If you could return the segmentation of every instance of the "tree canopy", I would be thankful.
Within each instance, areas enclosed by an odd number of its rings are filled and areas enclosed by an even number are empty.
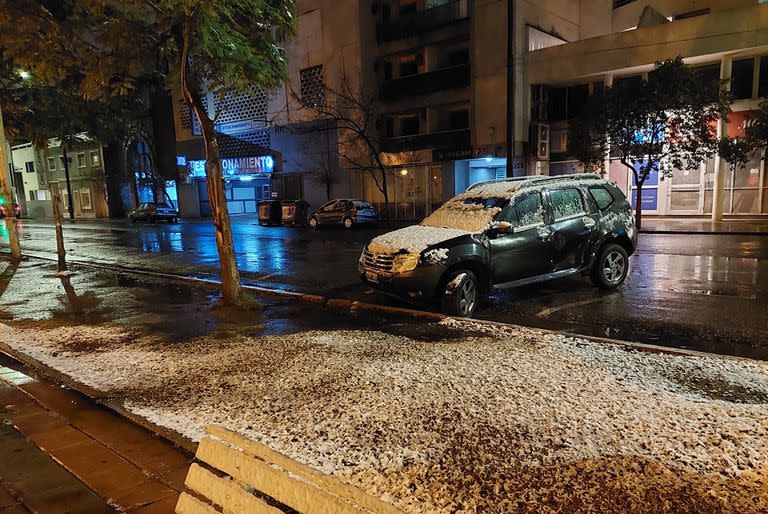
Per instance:
[[[695,168],[718,150],[717,120],[728,115],[732,101],[728,92],[720,82],[706,82],[695,70],[684,65],[680,57],[657,63],[646,79],[642,78],[619,80],[592,96],[586,107],[572,122],[571,152],[590,170],[602,167],[609,152],[632,171],[637,190],[636,206],[640,225],[642,185],[656,172],[662,178],[671,176],[674,169]]]

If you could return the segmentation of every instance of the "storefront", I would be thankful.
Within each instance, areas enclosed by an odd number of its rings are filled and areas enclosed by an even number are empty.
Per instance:
[[[274,173],[278,173],[281,168],[281,158],[280,153],[221,134],[219,140],[228,211],[231,215],[256,214],[258,202],[272,197],[271,181]],[[184,147],[180,144],[176,148],[189,152],[177,155],[177,163],[181,179],[178,191],[180,213],[184,216],[211,216],[211,209],[206,185],[205,160],[199,148],[188,145]],[[189,153],[195,157],[191,159]]]

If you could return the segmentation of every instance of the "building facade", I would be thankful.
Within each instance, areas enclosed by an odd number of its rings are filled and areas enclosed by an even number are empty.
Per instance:
[[[568,154],[568,119],[581,109],[594,89],[623,80],[646,77],[656,61],[681,56],[688,65],[696,68],[703,77],[728,80],[735,102],[729,120],[721,120],[718,130],[733,137],[743,135],[746,116],[768,95],[768,6],[756,0],[735,0],[727,2],[692,0],[656,1],[638,1],[614,0],[580,21],[582,26],[593,23],[601,30],[576,39],[566,37],[538,47],[530,45],[524,59],[524,74],[528,97],[521,108],[529,127],[543,127],[546,151],[536,152],[538,140],[532,140],[530,155],[536,172],[554,175],[571,172],[579,166]],[[717,156],[692,169],[673,170],[671,178],[651,177],[644,187],[644,213],[675,216],[706,215],[718,220],[726,216],[758,216],[768,214],[768,186],[765,163],[756,155],[746,166],[734,168]],[[607,176],[634,199],[632,178],[626,167],[614,160],[606,160],[604,171]]]
[[[381,141],[381,160],[387,165],[387,181],[392,211],[397,219],[418,220],[452,196],[481,180],[524,174],[555,175],[579,170],[568,152],[568,121],[594,90],[619,79],[647,74],[655,62],[679,55],[706,74],[732,79],[736,112],[720,129],[737,135],[746,114],[765,96],[768,65],[768,6],[757,0],[710,1],[700,0],[543,0],[535,2],[502,0],[300,0],[296,2],[297,35],[286,43],[288,82],[276,90],[222,98],[208,95],[209,112],[223,112],[216,130],[230,138],[222,145],[230,210],[234,213],[254,213],[258,200],[269,198],[304,198],[316,208],[331,197],[357,196],[382,206],[384,199],[377,178],[344,160],[338,131],[302,103],[326,88],[337,89],[349,84],[376,99],[375,133]],[[669,180],[652,178],[646,185],[647,212],[662,215],[759,215],[768,212],[766,165],[756,160],[743,169],[730,170],[717,156],[696,170],[677,170]],[[179,206],[183,216],[207,215],[202,146],[195,118],[177,97],[174,102],[179,181]],[[627,170],[615,162],[605,162],[608,176],[630,195],[632,188]],[[513,169],[507,169],[508,112],[512,114],[510,133]],[[514,102],[507,102],[508,83]]]

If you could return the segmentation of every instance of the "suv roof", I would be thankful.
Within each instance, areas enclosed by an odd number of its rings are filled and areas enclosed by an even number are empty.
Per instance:
[[[594,174],[587,173],[575,174],[555,176],[531,176],[500,179],[485,181],[474,184],[467,189],[460,197],[485,196],[493,196],[508,197],[513,196],[523,190],[535,189],[564,182],[574,182],[594,184],[606,184],[607,181]]]

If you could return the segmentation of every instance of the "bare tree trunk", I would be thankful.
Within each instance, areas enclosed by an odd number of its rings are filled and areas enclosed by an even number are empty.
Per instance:
[[[6,142],[2,114],[0,111],[0,198],[5,206],[5,221],[8,234],[11,260],[16,261],[21,261],[21,252],[17,227],[17,221],[8,177],[9,169],[8,158],[6,150]]]
[[[194,107],[202,129],[206,153],[206,184],[215,231],[217,247],[220,260],[223,300],[225,305],[238,306],[242,299],[242,293],[237,265],[234,250],[230,219],[227,207],[221,159],[213,121],[209,119],[202,107],[202,102],[196,101]]]
[[[636,227],[638,230],[641,228],[642,220],[642,183],[638,182],[636,187],[635,194],[635,201],[636,205],[635,210],[635,217]]]
[[[382,185],[381,190],[384,198],[385,210],[385,214],[387,222],[391,227],[393,221],[391,213],[388,188],[386,173],[386,170],[382,167],[380,169],[382,177]]]
[[[58,271],[62,272],[67,270],[65,258],[66,253],[64,245],[62,224],[61,221],[62,218],[61,213],[61,199],[58,192],[53,195],[52,200],[53,219],[55,228],[57,250],[58,262]]]
[[[65,177],[69,215],[69,219],[74,219],[75,215],[73,205],[73,198],[69,170],[69,161],[67,153],[67,149],[65,144],[62,139],[63,158],[63,162]]]

